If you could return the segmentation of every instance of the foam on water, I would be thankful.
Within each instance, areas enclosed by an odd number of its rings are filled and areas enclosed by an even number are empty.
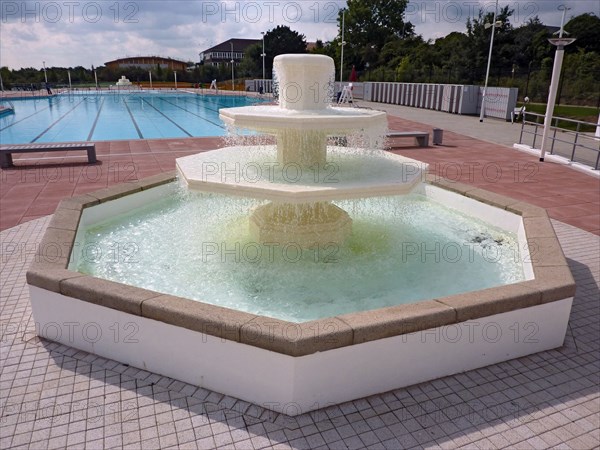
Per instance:
[[[209,194],[180,192],[156,203],[107,220],[86,229],[83,242],[76,248],[79,271],[103,278],[247,312],[298,322],[407,303],[516,282],[524,279],[516,236],[478,220],[468,217],[415,194],[402,197],[383,197],[334,203],[349,213],[353,221],[353,234],[343,246],[327,245],[306,249],[293,245],[272,245],[253,242],[248,231],[248,218],[252,209],[263,203],[256,200]]]

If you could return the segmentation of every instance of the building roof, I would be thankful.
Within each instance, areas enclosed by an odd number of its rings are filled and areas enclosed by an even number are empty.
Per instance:
[[[170,61],[183,64],[188,64],[188,62],[168,57],[157,56],[147,55],[140,55],[136,56],[129,56],[122,58],[116,59],[111,61],[105,62],[105,65],[108,64],[114,63],[127,62],[128,60],[145,58],[166,61]]]
[[[261,39],[249,39],[237,38],[233,38],[216,45],[203,51],[200,53],[222,52],[231,51],[231,43],[233,43],[233,52],[242,52],[249,46],[261,42]]]

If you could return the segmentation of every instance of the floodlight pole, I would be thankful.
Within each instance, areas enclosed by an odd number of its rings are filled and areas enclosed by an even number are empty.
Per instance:
[[[266,80],[265,59],[266,55],[265,50],[265,32],[261,32],[262,36],[262,52],[261,57],[262,55],[262,83],[263,93],[267,92],[266,91],[265,84]]]
[[[94,69],[95,84],[97,91],[98,89],[98,84],[97,73],[96,69]]]
[[[71,77],[70,70],[67,71],[68,76],[69,88],[69,90],[73,90],[72,89]]]
[[[345,24],[345,9],[341,12],[343,13],[342,18],[342,25],[341,44],[340,42],[341,48],[340,69],[340,83],[344,82],[343,81],[343,73],[344,51],[344,47],[346,44],[345,40],[344,42]]]
[[[152,73],[153,72],[149,71],[149,77],[150,89],[154,88],[153,87],[152,82]]]
[[[564,55],[564,47],[574,42],[576,39],[563,37],[564,32],[564,24],[567,11],[571,9],[564,5],[560,5],[558,9],[563,11],[561,26],[558,38],[549,39],[549,42],[557,47],[554,63],[551,83],[544,123],[544,127],[542,139],[540,156],[539,161],[542,162],[544,161],[547,145],[547,140],[551,125],[554,107],[555,105],[562,66]]]
[[[235,88],[234,83],[234,53],[233,42],[231,42],[231,58],[232,78],[232,90],[233,92]]]
[[[43,69],[45,78],[45,82],[46,84],[48,83],[47,74],[46,70],[45,61],[43,61]]]
[[[175,90],[177,90],[177,73],[178,72],[174,71],[174,78],[175,86]]]
[[[480,115],[480,122],[483,122],[484,117],[485,113],[485,106],[487,98],[487,92],[489,76],[491,65],[493,47],[495,32],[496,24],[496,20],[498,12],[498,0],[496,0],[495,9],[494,15],[492,23],[492,33],[491,38],[488,58],[486,75],[484,88],[482,97],[482,101]]]

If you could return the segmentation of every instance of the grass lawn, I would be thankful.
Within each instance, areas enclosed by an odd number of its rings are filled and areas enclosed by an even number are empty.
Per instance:
[[[561,105],[555,107],[553,115],[555,117],[565,118],[594,123],[596,125],[600,111],[598,108],[592,107],[569,105]],[[540,103],[529,103],[526,108],[527,112],[531,112],[541,114],[545,114],[546,110],[546,104]],[[576,130],[577,124],[559,120],[558,125],[561,128]],[[591,132],[595,131],[595,126],[582,126],[580,130]],[[517,105],[522,107],[522,102]]]

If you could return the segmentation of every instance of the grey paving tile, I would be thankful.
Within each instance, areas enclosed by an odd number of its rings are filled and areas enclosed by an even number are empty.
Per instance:
[[[600,259],[588,250],[598,242],[598,238],[563,224],[553,222],[566,255],[570,259],[578,288],[572,312],[569,336],[565,347],[422,384],[333,406],[294,419],[239,400],[47,341],[33,339],[26,343],[21,340],[31,329],[29,300],[24,278],[27,262],[8,259],[0,274],[2,317],[18,316],[24,323],[22,330],[0,340],[0,403],[3,407],[0,446],[4,448],[137,448],[327,448],[454,448],[458,447],[479,448],[592,448],[600,446],[598,381],[600,340],[600,302],[597,295],[600,278]],[[9,232],[37,243],[49,219],[44,218],[24,224]],[[2,231],[0,237],[4,239],[10,234]]]

